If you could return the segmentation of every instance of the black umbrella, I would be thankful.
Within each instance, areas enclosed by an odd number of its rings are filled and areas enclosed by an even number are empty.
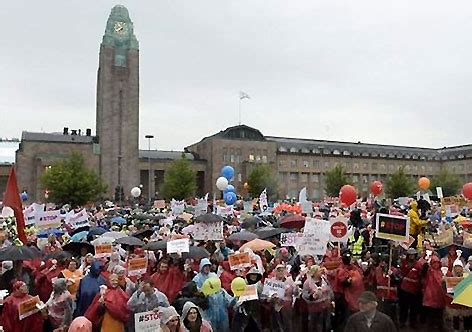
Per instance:
[[[50,253],[43,258],[44,260],[55,259],[61,261],[63,261],[71,258],[72,256],[72,254],[70,252],[62,250],[58,250],[51,253]]]
[[[107,230],[101,227],[91,227],[89,230],[89,234],[87,235],[95,236],[99,236],[107,232]]]
[[[148,250],[154,251],[161,250],[166,250],[167,246],[167,241],[161,240],[159,241],[152,241],[143,246],[143,249]]]
[[[142,239],[148,237],[149,237],[155,232],[151,229],[142,229],[132,234],[132,236],[137,238]]]
[[[12,261],[25,260],[29,260],[41,257],[41,253],[38,249],[34,247],[20,246],[16,246],[12,245],[14,246],[9,246],[5,248],[0,249],[0,261],[10,260]]]
[[[268,227],[262,227],[255,230],[254,233],[255,234],[261,239],[265,239],[276,236],[283,233],[290,232],[290,230],[283,228],[275,228],[271,226],[266,226]]]
[[[245,219],[241,225],[242,228],[245,229],[253,228],[257,228],[258,225],[261,221],[261,219],[257,217],[250,217]]]
[[[115,242],[123,245],[134,246],[143,246],[145,243],[141,240],[135,237],[131,236],[125,236],[127,237],[120,238],[115,240]]]
[[[183,259],[192,258],[198,260],[202,258],[206,258],[210,257],[210,253],[203,247],[201,247],[191,246],[190,248],[189,246],[189,250],[188,254],[187,252],[182,253],[182,257]]]
[[[200,222],[215,223],[224,221],[224,217],[223,219],[221,216],[211,213],[207,213],[194,218],[194,222],[196,223]]]
[[[62,248],[65,251],[67,251],[77,255],[81,255],[81,249],[85,247],[86,248],[88,253],[94,253],[94,246],[87,242],[72,241],[64,245]]]
[[[250,241],[255,239],[259,236],[251,232],[242,230],[244,231],[233,233],[228,237],[228,240],[233,241]]]

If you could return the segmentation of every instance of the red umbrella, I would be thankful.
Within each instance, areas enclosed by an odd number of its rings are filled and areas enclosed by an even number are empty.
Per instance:
[[[300,215],[287,215],[279,219],[279,223],[280,227],[289,228],[296,228],[298,229],[304,227],[305,223],[305,217]]]

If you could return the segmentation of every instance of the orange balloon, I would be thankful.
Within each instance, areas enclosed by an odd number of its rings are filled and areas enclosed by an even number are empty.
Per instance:
[[[430,186],[430,180],[426,177],[421,177],[418,181],[418,185],[420,189],[425,190],[427,190]]]

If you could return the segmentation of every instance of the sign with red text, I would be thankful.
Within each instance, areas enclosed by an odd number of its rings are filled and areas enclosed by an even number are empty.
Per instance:
[[[376,237],[379,238],[396,241],[403,242],[409,242],[409,218],[401,216],[385,214],[376,214]]]
[[[153,311],[146,311],[148,312],[136,313],[135,316],[135,331],[138,332],[152,332],[160,330],[160,323],[159,312]]]
[[[36,297],[31,297],[31,298],[18,304],[18,306],[19,320],[23,320],[23,319],[32,315],[38,312],[39,312],[39,310],[37,306],[40,302],[39,296],[34,296]]]
[[[348,238],[348,222],[347,218],[341,217],[336,217],[338,218],[334,218],[330,219],[330,237],[331,241],[338,242],[346,243]]]
[[[140,276],[146,273],[147,271],[148,263],[148,259],[146,258],[133,258],[135,259],[130,259],[128,262],[128,276]]]
[[[110,257],[112,253],[113,249],[112,244],[98,244],[94,246],[95,250],[95,258],[97,258]]]

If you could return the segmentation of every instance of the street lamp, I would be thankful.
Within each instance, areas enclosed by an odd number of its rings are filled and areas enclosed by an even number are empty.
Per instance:
[[[320,192],[321,200],[323,200],[324,196],[323,176],[324,170],[324,163],[323,159],[324,147],[322,146],[318,146],[318,150],[320,151],[320,173]]]
[[[149,205],[151,202],[151,152],[150,154],[151,148],[151,139],[155,138],[154,137],[154,135],[145,135],[145,138],[148,139],[148,160],[149,164],[148,177],[148,199]]]

